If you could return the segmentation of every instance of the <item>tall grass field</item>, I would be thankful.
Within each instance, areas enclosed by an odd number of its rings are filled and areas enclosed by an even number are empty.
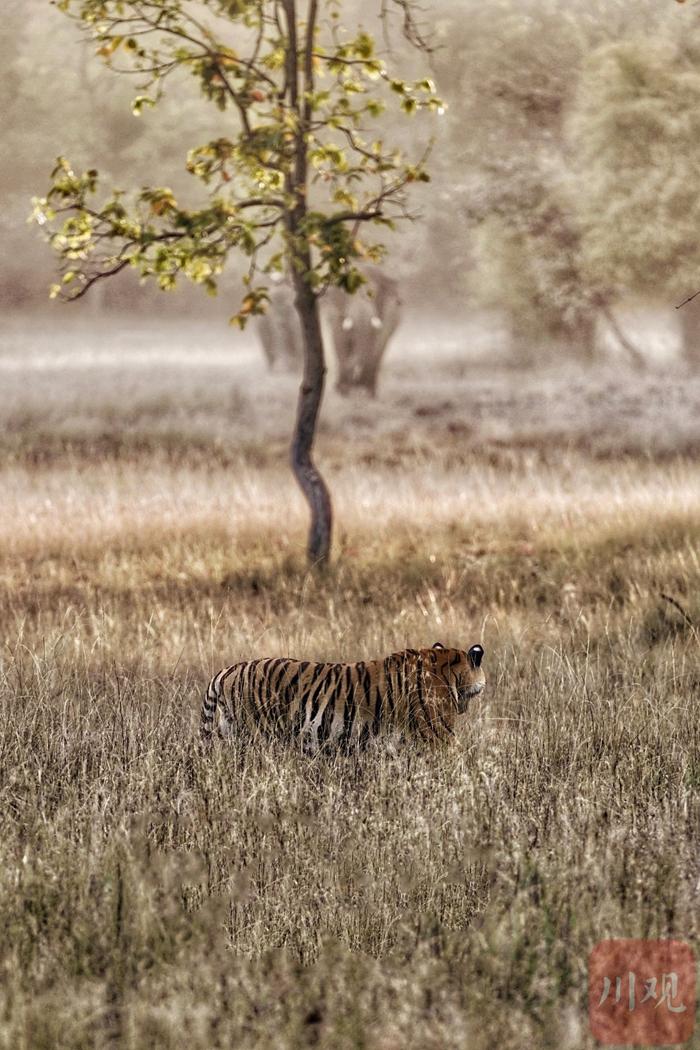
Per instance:
[[[700,386],[694,377],[557,372],[522,375],[465,366],[456,349],[427,369],[419,354],[390,357],[377,404],[328,394],[317,454],[332,489],[336,515],[334,559],[327,574],[309,574],[304,563],[306,512],[285,460],[296,381],[264,374],[252,347],[238,356],[213,344],[196,360],[152,334],[111,333],[104,342],[72,330],[60,346],[39,328],[30,339],[16,327],[0,349],[0,638],[0,1046],[5,1050],[247,1050],[251,1048],[349,1050],[506,1050],[593,1047],[586,1014],[589,952],[604,937],[678,938],[698,947],[700,916]],[[196,744],[199,702],[210,673],[238,659],[279,655],[351,662],[437,642],[463,647],[483,643],[488,685],[451,748],[373,748],[356,756],[307,757],[276,743],[223,742],[204,755]]]

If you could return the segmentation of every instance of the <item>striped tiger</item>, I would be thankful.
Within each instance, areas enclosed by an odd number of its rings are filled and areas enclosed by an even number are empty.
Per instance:
[[[238,662],[218,672],[209,683],[201,708],[201,737],[208,742],[214,734],[217,710],[219,714],[218,734],[224,738],[238,728],[266,735],[278,735],[299,739],[304,752],[312,754],[327,746],[337,746],[346,751],[360,746],[380,734],[411,735],[422,740],[442,740],[454,737],[456,719],[467,711],[469,700],[483,691],[486,679],[481,664],[485,650],[478,643],[466,651],[436,643],[431,649],[407,649],[368,663],[316,663],[287,658],[272,658]]]

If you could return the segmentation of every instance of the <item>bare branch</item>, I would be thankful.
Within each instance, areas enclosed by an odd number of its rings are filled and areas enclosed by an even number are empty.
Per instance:
[[[413,47],[428,54],[432,54],[435,49],[434,45],[428,40],[424,26],[418,20],[418,12],[422,10],[413,0],[381,0],[380,16],[383,26],[385,39],[389,47],[390,34],[388,26],[392,7],[399,10],[402,23],[402,33],[404,37]]]
[[[130,258],[127,257],[119,261],[120,262],[110,269],[98,272],[85,279],[83,284],[77,292],[64,297],[64,301],[71,302],[76,301],[84,296],[94,284],[101,280],[115,275],[123,270],[130,265]]]
[[[686,298],[680,303],[676,307],[676,309],[679,309],[695,299],[700,293],[700,289]]]

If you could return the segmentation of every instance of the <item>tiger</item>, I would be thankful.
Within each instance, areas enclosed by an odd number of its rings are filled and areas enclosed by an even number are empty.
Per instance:
[[[337,748],[345,752],[361,748],[378,735],[408,736],[425,741],[442,741],[454,738],[457,719],[466,713],[470,700],[484,691],[486,679],[482,665],[485,650],[477,643],[468,650],[449,648],[438,642],[428,649],[406,649],[372,662],[344,663],[317,663],[289,658],[265,658],[235,663],[216,673],[210,681],[202,703],[200,730],[202,742],[209,743],[214,735],[217,711],[219,715],[218,735],[225,739],[238,729],[265,736],[280,736],[299,741],[303,752],[312,755],[323,749]]]

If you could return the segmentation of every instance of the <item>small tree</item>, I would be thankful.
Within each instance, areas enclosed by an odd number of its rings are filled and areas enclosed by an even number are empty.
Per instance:
[[[278,282],[270,288],[268,302],[265,313],[255,318],[255,327],[268,365],[271,370],[279,369],[294,374],[298,374],[303,361],[304,351],[294,303],[294,293],[292,282],[274,275]]]
[[[395,219],[407,216],[406,189],[411,183],[428,180],[421,158],[411,163],[398,151],[366,136],[365,124],[381,116],[388,97],[396,100],[405,115],[442,106],[429,79],[406,80],[392,74],[377,52],[373,36],[362,26],[347,32],[341,21],[342,0],[183,0],[58,0],[58,7],[78,21],[97,44],[97,52],[115,72],[137,76],[138,92],[131,107],[136,115],[157,104],[167,86],[183,73],[193,76],[207,100],[238,118],[235,136],[224,135],[188,151],[187,167],[206,192],[200,207],[185,207],[168,186],[147,187],[129,199],[120,189],[98,199],[98,171],[75,172],[66,158],[59,158],[47,196],[35,201],[35,219],[49,229],[49,238],[61,261],[61,282],[52,287],[52,295],[77,300],[97,282],[130,267],[168,291],[183,275],[215,295],[218,279],[231,252],[240,251],[249,259],[245,295],[233,321],[243,328],[251,315],[263,313],[268,299],[265,273],[290,271],[304,346],[303,374],[291,450],[292,469],[312,512],[307,554],[313,564],[325,565],[330,555],[332,516],[329,491],[311,456],[326,371],[318,304],[319,295],[330,285],[354,292],[363,281],[357,261],[381,259],[383,248],[359,237],[366,224],[393,227]],[[385,29],[397,13],[406,38],[418,48],[426,48],[410,0],[381,0]]]

